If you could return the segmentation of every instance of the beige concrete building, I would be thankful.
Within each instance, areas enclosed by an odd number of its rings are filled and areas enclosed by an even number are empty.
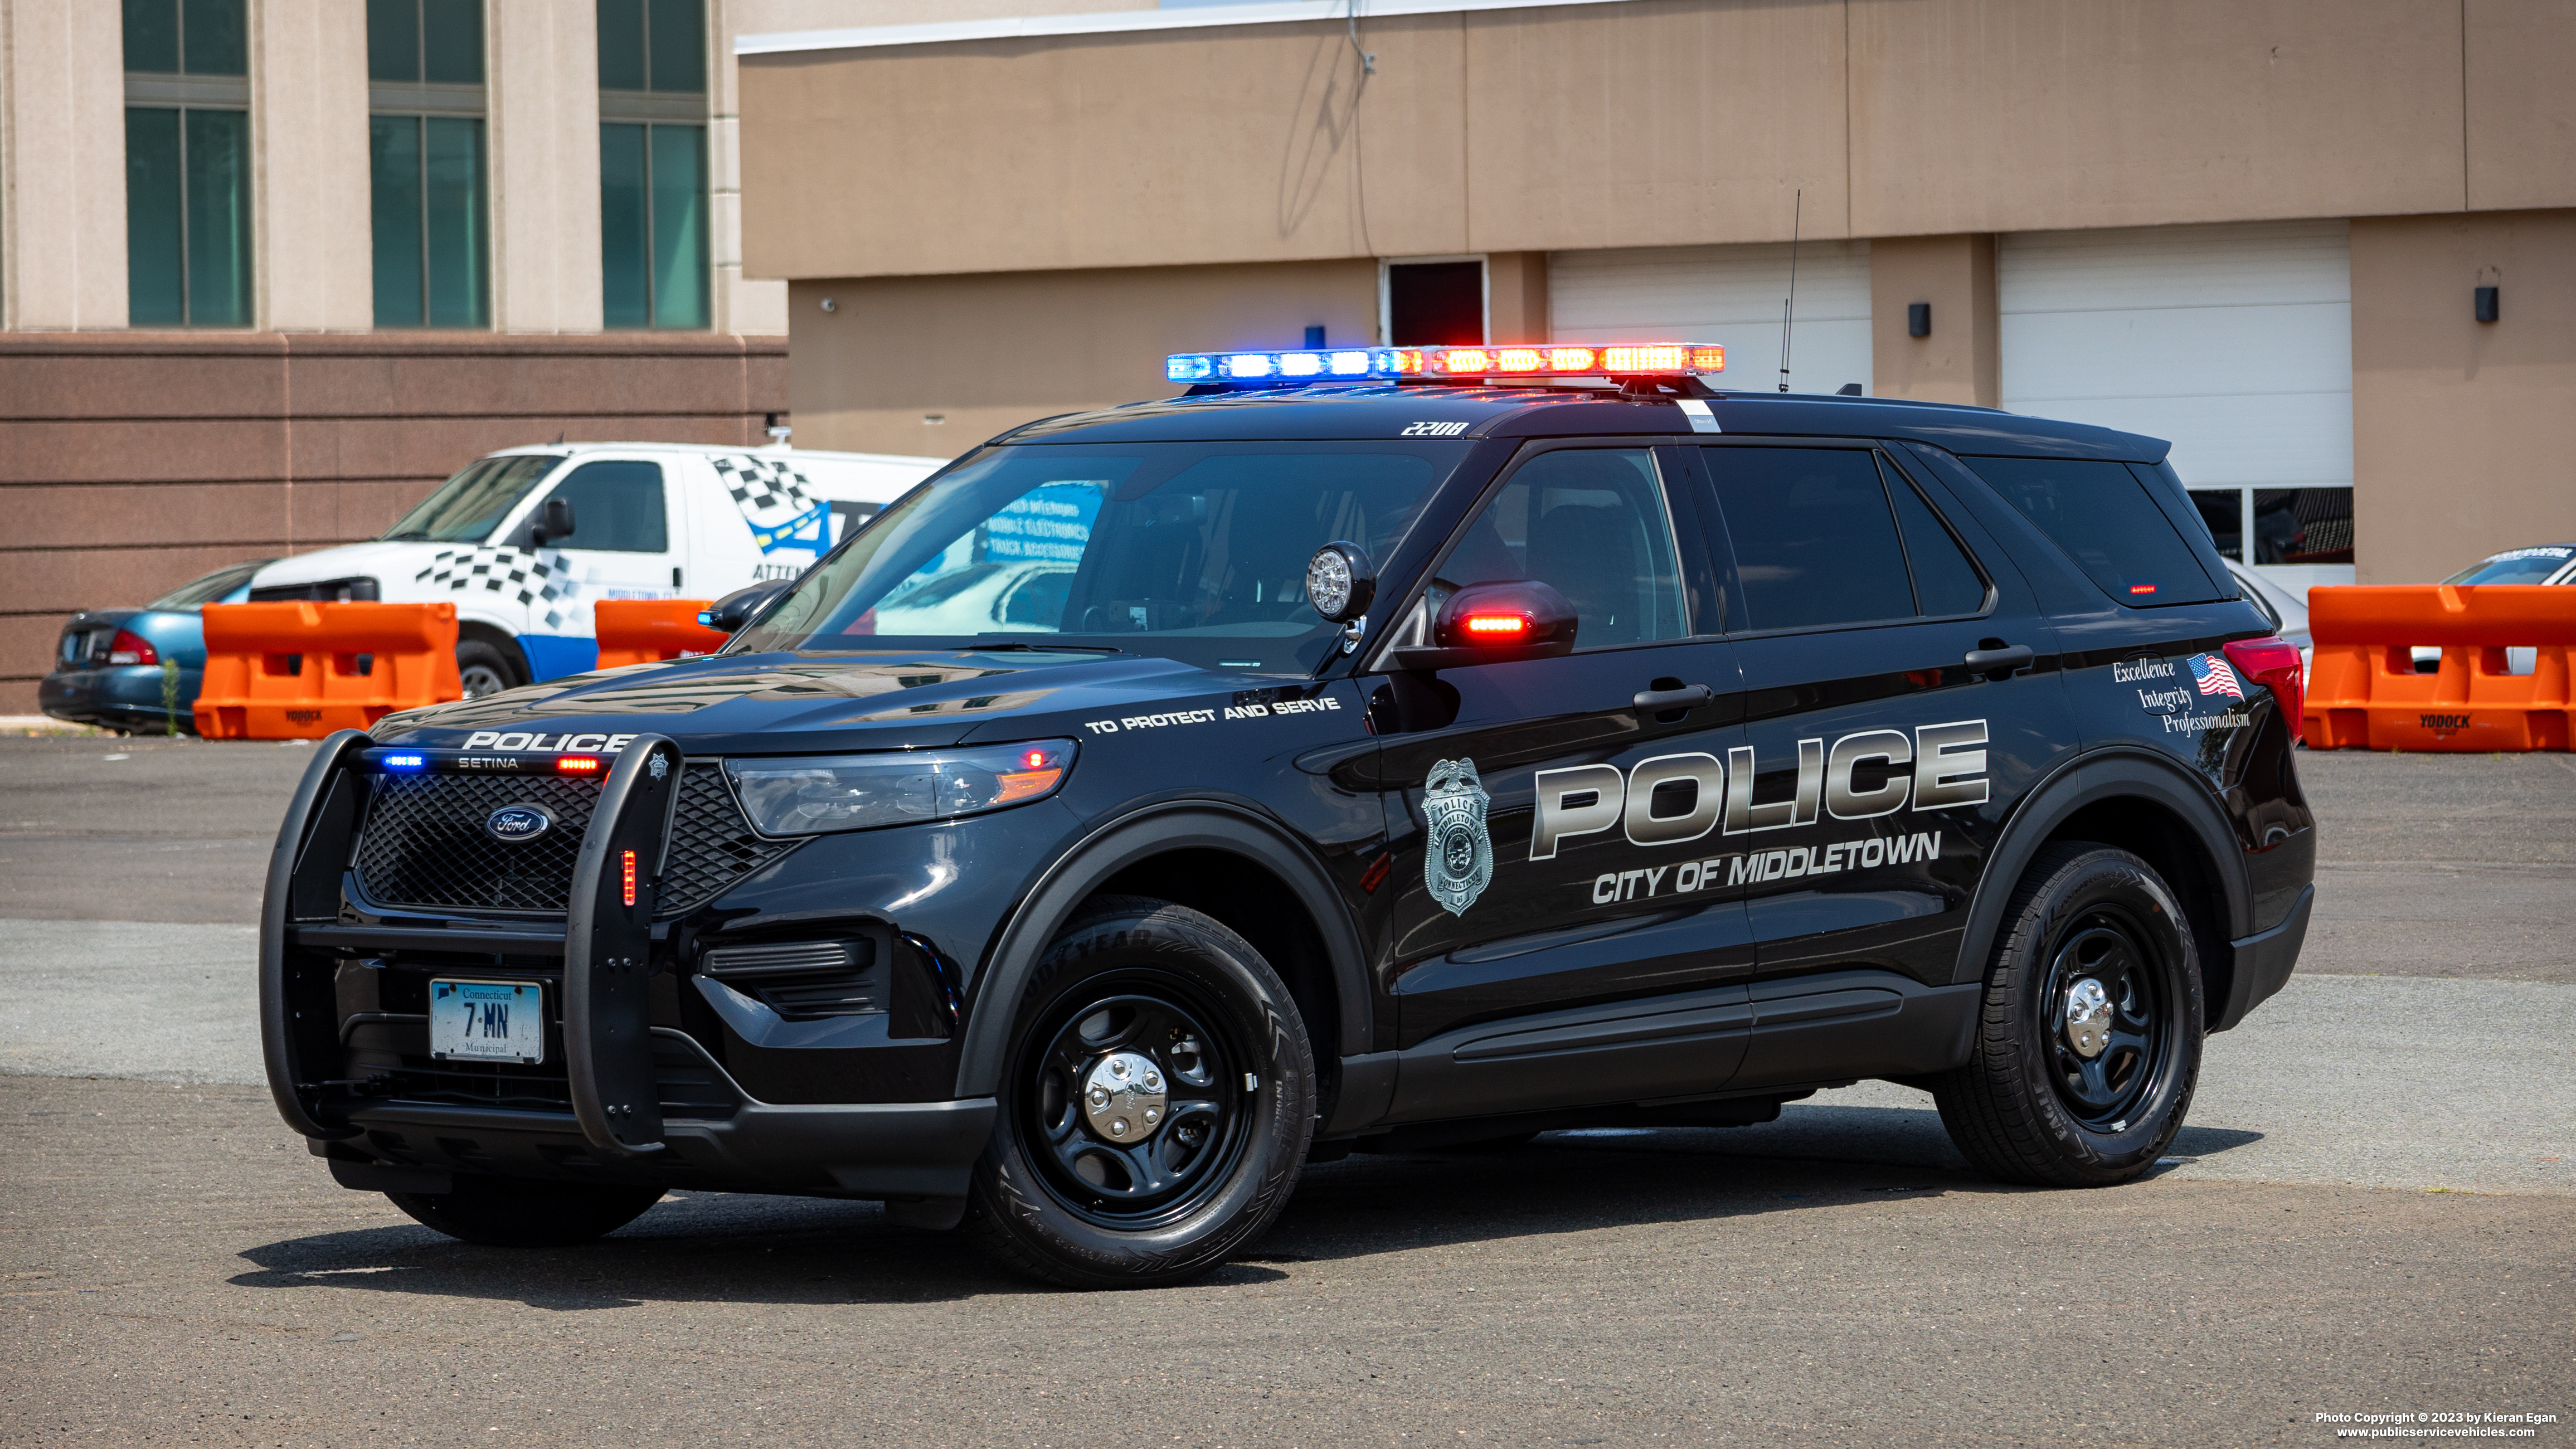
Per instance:
[[[1337,341],[1688,339],[1726,344],[1734,387],[1778,385],[1793,232],[1798,244],[1792,386],[1979,403],[2162,435],[2226,549],[2293,582],[2431,580],[2503,546],[2576,538],[2576,474],[2552,435],[2576,407],[2576,86],[2576,6],[2550,0],[1306,0],[737,34],[745,275],[784,279],[799,443],[919,454],[956,451],[1030,416],[1163,394],[1167,351]]]
[[[484,451],[558,437],[754,443],[786,405],[785,284],[742,277],[733,38],[741,30],[920,18],[924,0],[0,0],[0,715],[30,713],[64,616],[78,608],[139,604],[213,567],[373,537],[445,475]]]

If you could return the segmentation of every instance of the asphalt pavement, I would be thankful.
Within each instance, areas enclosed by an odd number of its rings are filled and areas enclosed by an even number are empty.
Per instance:
[[[1516,1151],[1362,1157],[1312,1168],[1280,1224],[1249,1258],[1187,1288],[1131,1296],[1055,1294],[993,1270],[954,1237],[893,1227],[871,1204],[676,1193],[618,1236],[579,1250],[512,1254],[457,1245],[328,1180],[257,1088],[250,935],[269,841],[305,749],[155,741],[0,739],[0,1442],[1205,1444],[1376,1443],[2328,1443],[2327,1413],[2555,1413],[2529,1443],[2566,1441],[2576,1390],[2576,758],[2306,754],[2301,771],[2323,821],[2318,917],[2297,979],[2237,1031],[2213,1039],[2191,1122],[2153,1179],[2100,1193],[2001,1189],[1964,1169],[1921,1092],[1878,1083],[1821,1095],[1754,1129],[1555,1133]]]

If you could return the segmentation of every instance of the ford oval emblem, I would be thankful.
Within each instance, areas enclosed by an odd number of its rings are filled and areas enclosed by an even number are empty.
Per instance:
[[[491,837],[503,843],[520,843],[532,840],[548,832],[555,823],[552,813],[540,806],[528,804],[513,804],[493,811],[486,819],[484,828]]]

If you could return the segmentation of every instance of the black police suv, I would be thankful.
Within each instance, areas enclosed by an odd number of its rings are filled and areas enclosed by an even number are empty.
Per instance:
[[[1009,1263],[1070,1286],[1150,1285],[1203,1273],[1260,1235],[1311,1161],[1601,1124],[1749,1125],[1818,1090],[1881,1077],[1928,1090],[1966,1157],[2006,1181],[2110,1185],[2146,1172],[2185,1119],[2207,1033],[2231,1028],[2290,974],[2310,916],[2314,830],[2295,772],[2299,662],[2234,586],[2156,440],[1976,408],[1713,391],[1684,348],[1623,357],[1467,350],[1176,357],[1180,397],[1030,423],[975,450],[904,497],[792,585],[723,607],[732,642],[717,656],[604,671],[398,715],[320,745],[275,847],[260,938],[263,1041],[276,1106],[338,1178],[468,1242],[561,1245],[613,1231],[674,1186],[883,1200],[897,1222],[966,1228]]]

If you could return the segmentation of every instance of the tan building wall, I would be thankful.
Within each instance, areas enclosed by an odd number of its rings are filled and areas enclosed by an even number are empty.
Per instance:
[[[765,414],[785,407],[785,349],[779,340],[643,334],[487,340],[432,334],[315,335],[203,333],[0,335],[0,715],[29,713],[64,615],[81,608],[139,604],[201,573],[248,558],[301,552],[376,536],[448,473],[486,451],[557,438],[762,444]],[[154,417],[134,416],[136,397],[152,398]]]
[[[1995,240],[1988,234],[1876,239],[1870,250],[1873,395],[1994,407],[1999,399],[1999,333]],[[1930,335],[1916,339],[1909,332],[1909,308],[1916,303],[1930,303]]]
[[[2564,439],[2576,392],[2576,210],[2354,220],[2351,226],[2357,551],[2362,583],[2428,582],[2449,575],[2496,548],[2576,539],[2576,468]],[[2484,325],[2473,320],[2473,288],[2500,286],[2499,321]]]
[[[1377,263],[1365,261],[796,282],[790,288],[791,395],[799,446],[937,456],[953,456],[1012,426],[1045,416],[1172,394],[1162,364],[1167,354],[1222,346],[1297,345],[1309,325],[1324,325],[1329,339],[1372,337],[1377,325]]]
[[[371,216],[367,207],[348,204],[369,192],[365,8],[329,0],[262,0],[251,8],[253,152],[254,304],[268,331],[360,331],[372,326]]]
[[[0,0],[0,326],[15,330],[123,327],[126,318],[127,270],[121,20],[119,8],[89,0]]]
[[[1416,15],[1364,22],[1377,73],[1363,80],[1343,23],[1283,23],[797,51],[741,57],[747,267],[754,276],[839,277],[1788,240],[1800,189],[1808,237],[1873,237],[2435,212],[2494,204],[2576,205],[2566,139],[2576,132],[2576,23],[2548,0],[2474,0],[2404,0],[2178,0],[2151,6],[2036,0],[1635,0],[1631,3]]]

